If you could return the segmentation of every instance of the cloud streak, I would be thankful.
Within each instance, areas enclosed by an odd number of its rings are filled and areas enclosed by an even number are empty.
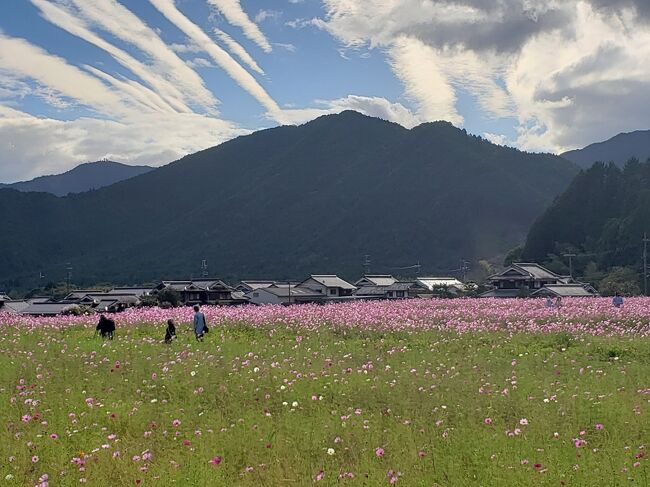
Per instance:
[[[34,5],[39,8],[43,17],[51,23],[107,52],[118,62],[156,90],[160,99],[155,105],[164,110],[172,108],[175,110],[188,113],[192,111],[183,101],[184,95],[169,81],[151,72],[151,66],[146,66],[121,49],[106,41],[96,34],[92,32],[83,20],[74,16],[67,10],[45,0],[31,0]]]
[[[175,7],[173,0],[150,0],[156,9],[196,44],[202,48],[223,70],[266,109],[269,116],[279,122],[286,121],[278,104],[255,79],[252,75],[239,64],[225,51],[221,47],[214,43],[210,37]]]
[[[218,101],[214,94],[206,87],[202,78],[192,69],[159,37],[157,33],[129,10],[114,0],[66,0],[66,4],[75,5],[79,16],[121,40],[134,46],[147,55],[152,61],[151,69],[160,77],[178,88],[186,103],[211,113],[216,113],[216,108]]]
[[[219,38],[228,48],[233,53],[244,63],[251,69],[259,74],[264,74],[264,72],[248,52],[242,46],[226,33],[219,29],[215,29],[214,32]]]
[[[254,42],[265,52],[270,53],[272,50],[272,46],[256,24],[252,21],[242,8],[239,0],[206,0],[209,4],[218,9],[230,24],[240,27],[243,31],[246,37]]]

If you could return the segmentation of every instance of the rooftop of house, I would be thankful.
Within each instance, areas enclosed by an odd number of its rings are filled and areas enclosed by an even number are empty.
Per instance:
[[[393,276],[389,275],[365,275],[354,284],[357,285],[363,281],[367,281],[371,283],[376,286],[385,286],[393,284],[397,281]]]
[[[505,275],[515,272],[521,275],[521,277],[529,279],[567,281],[570,276],[562,276],[551,271],[536,263],[514,263],[503,271],[492,276],[490,276],[489,280],[498,280],[507,277],[511,277]]]
[[[357,288],[350,283],[342,279],[335,275],[311,275],[310,278],[318,282],[324,286],[330,288],[339,288],[349,290],[353,290]]]
[[[429,290],[434,290],[435,288],[446,287],[455,287],[459,289],[464,289],[465,285],[459,280],[455,278],[451,277],[421,277],[417,279],[417,283],[418,282]]]
[[[24,301],[5,301],[1,311],[12,313],[22,313],[29,305],[28,301]]]
[[[305,288],[298,287],[294,285],[285,285],[283,286],[272,286],[264,288],[263,287],[263,291],[267,292],[279,297],[322,297],[322,294]]]
[[[242,286],[250,289],[254,289],[267,288],[274,285],[276,281],[270,280],[246,280],[240,282],[240,286]]]
[[[547,285],[535,292],[532,296],[547,295],[551,294],[560,297],[592,297],[597,295],[588,285],[582,284],[550,284],[552,285]]]
[[[74,306],[74,304],[68,303],[31,303],[21,311],[22,314],[31,315],[55,315],[60,314],[70,308]]]

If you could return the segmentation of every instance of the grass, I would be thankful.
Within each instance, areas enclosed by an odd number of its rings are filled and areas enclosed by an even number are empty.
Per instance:
[[[179,326],[179,340],[169,346],[159,343],[165,330],[144,323],[119,330],[114,342],[102,342],[86,327],[20,329],[8,326],[0,329],[0,485],[37,485],[47,473],[49,485],[192,485],[293,486],[346,484],[364,486],[396,484],[410,486],[543,486],[648,485],[648,463],[644,447],[649,438],[650,339],[577,337],[566,334],[446,334],[432,331],[383,333],[323,329],[301,332],[283,327],[252,328],[230,325],[213,328],[204,343],[195,342],[188,327]],[[222,460],[217,466],[208,462],[217,456]]]

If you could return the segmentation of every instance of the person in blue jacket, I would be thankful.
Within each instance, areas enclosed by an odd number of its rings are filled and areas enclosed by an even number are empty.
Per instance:
[[[199,306],[195,305],[193,309],[195,312],[193,321],[194,329],[195,334],[197,341],[203,341],[205,332],[206,333],[209,331],[207,325],[206,319],[204,314],[200,310]]]

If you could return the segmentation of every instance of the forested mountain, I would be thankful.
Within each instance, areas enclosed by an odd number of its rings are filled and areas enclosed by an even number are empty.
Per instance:
[[[583,149],[566,152],[560,156],[563,157],[586,169],[590,167],[596,162],[613,162],[620,167],[623,167],[627,161],[634,158],[643,161],[650,158],[650,130],[620,134],[604,142],[592,144]]]
[[[249,277],[297,278],[309,273],[327,272],[352,277],[362,272],[362,256],[370,253],[374,273],[420,262],[423,272],[440,272],[458,267],[459,258],[473,259],[501,255],[524,240],[528,228],[559,192],[563,191],[579,169],[557,156],[526,153],[492,144],[444,122],[428,123],[409,130],[395,124],[349,112],[319,118],[300,127],[287,126],[261,131],[184,158],[146,174],[99,190],[60,198],[45,194],[0,190],[0,210],[4,216],[0,244],[0,287],[27,287],[41,271],[49,281],[64,278],[66,262],[73,266],[73,278],[78,284],[105,281],[133,283],[169,277],[198,276],[202,259],[208,259],[210,274],[229,279]]]
[[[623,169],[612,163],[598,163],[578,175],[568,188],[536,222],[531,228],[523,253],[524,259],[559,264],[566,261],[561,255],[568,253],[577,254],[574,260],[577,275],[596,281],[614,267],[622,267],[641,276],[644,231],[650,236],[650,161],[642,164],[637,160],[630,160]]]
[[[61,197],[71,193],[79,193],[108,186],[115,183],[143,174],[152,170],[150,166],[132,166],[110,161],[98,161],[80,165],[62,174],[43,176],[31,180],[7,184],[0,184],[0,188],[9,188],[27,192],[47,192]]]

